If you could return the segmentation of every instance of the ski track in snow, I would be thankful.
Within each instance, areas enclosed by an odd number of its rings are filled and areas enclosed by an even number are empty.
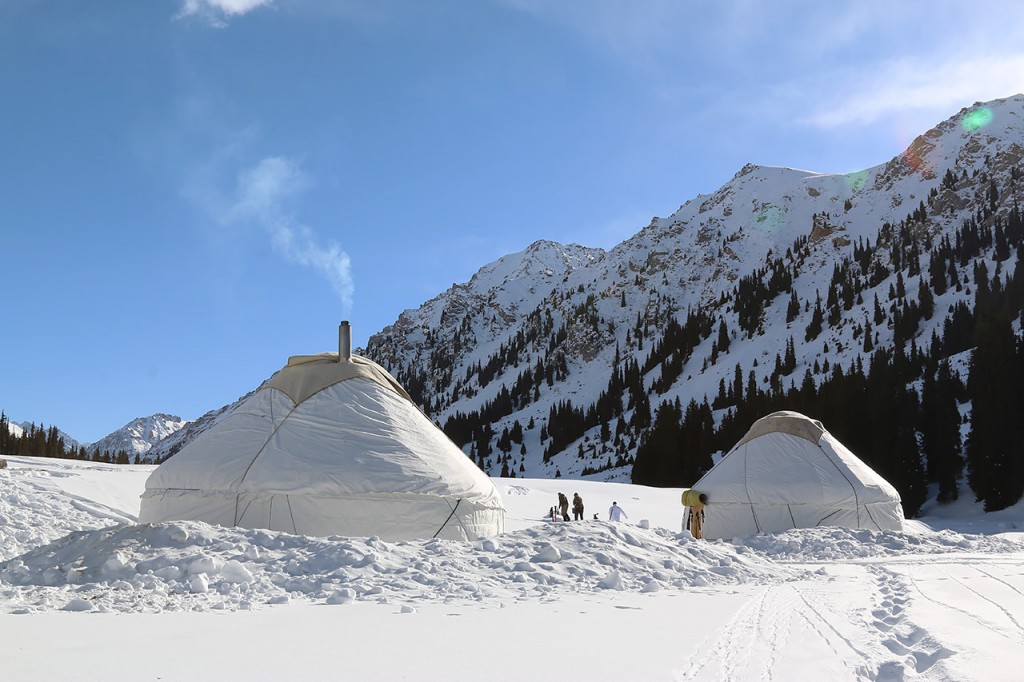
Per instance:
[[[1024,612],[1024,588],[984,567],[984,563],[1015,570],[1022,565],[1019,558],[946,554],[956,545],[994,549],[1004,543],[1019,550],[1019,543],[998,538],[964,537],[957,539],[955,534],[943,534],[928,541],[913,543],[924,553],[899,556],[890,564],[885,541],[875,544],[875,557],[865,559],[871,547],[850,547],[850,554],[858,559],[835,572],[827,566],[785,582],[764,585],[718,629],[708,634],[683,666],[678,680],[786,680],[787,672],[801,670],[793,658],[793,651],[811,652],[820,660],[835,660],[837,678],[890,682],[912,679],[961,680],[976,652],[966,652],[959,666],[951,668],[945,664],[959,656],[956,634],[935,632],[915,616],[915,605],[938,606],[952,614],[941,621],[961,623],[994,650],[1024,644],[1024,626],[1016,614]],[[807,547],[816,545],[824,535],[834,535],[835,528],[757,537],[763,552],[776,543],[777,557],[793,567],[795,535],[802,536]],[[850,593],[828,587],[837,581],[856,584],[855,590],[870,595],[869,604],[848,604]],[[946,580],[958,586],[949,598],[936,589]],[[927,572],[927,579],[913,577],[918,572]],[[804,564],[809,569],[819,564]]]
[[[950,574],[950,578],[984,601],[990,604],[1003,613],[1008,620],[1015,626],[1017,630],[1024,634],[1024,626],[1022,626],[1020,620],[1014,615],[1013,611],[1005,607],[1002,602],[991,598],[981,592],[968,584],[967,580],[961,580]],[[986,576],[991,580],[993,576],[979,569],[975,566],[971,566],[970,568]],[[1002,585],[1010,585],[1004,581],[997,580]],[[1015,588],[1012,589],[1019,594],[1021,593]]]
[[[870,658],[855,642],[859,640],[842,632],[832,624],[840,616],[826,600],[809,597],[814,591],[814,583],[772,584],[762,588],[754,599],[738,610],[729,621],[705,640],[688,662],[679,680],[709,680],[786,679],[785,675],[777,673],[776,669],[785,664],[784,658],[793,640],[801,640],[801,647],[815,646],[825,655],[839,661]],[[857,677],[863,679],[869,677],[858,672]],[[853,676],[853,671],[846,670],[847,677]]]
[[[917,593],[924,599],[939,607],[955,612],[964,623],[970,623],[996,635],[1008,642],[1021,643],[1024,629],[1012,609],[1007,608],[1002,601],[994,599],[980,590],[970,585],[967,579],[957,577],[950,568],[942,567],[937,569],[946,577],[939,579],[951,581],[964,589],[960,594],[971,594],[977,598],[968,604],[956,603],[953,599],[939,595],[922,581],[918,580],[912,581]],[[987,583],[1008,586],[1006,581],[995,579],[987,573],[969,565],[968,569],[987,576]],[[1017,597],[1016,611],[1021,612],[1024,607],[1024,601],[1019,590],[1010,586]],[[1007,621],[1019,634],[1016,638],[1007,633],[1007,628],[1000,621]]]

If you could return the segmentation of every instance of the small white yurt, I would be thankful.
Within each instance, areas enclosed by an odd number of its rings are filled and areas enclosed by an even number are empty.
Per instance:
[[[436,537],[469,541],[503,532],[504,510],[500,494],[490,479],[422,412],[386,370],[368,359],[351,355],[349,323],[343,321],[339,333],[339,353],[291,357],[287,365],[152,473],[142,498],[139,522],[198,520],[229,527],[262,528],[312,536],[376,536],[389,541]]]
[[[709,471],[691,488],[706,496],[702,533],[707,539],[740,537],[763,532],[778,532],[794,528],[825,526],[902,531],[904,518],[900,497],[894,488],[828,432],[821,423],[796,412],[784,411],[771,414],[756,421],[744,437]]]

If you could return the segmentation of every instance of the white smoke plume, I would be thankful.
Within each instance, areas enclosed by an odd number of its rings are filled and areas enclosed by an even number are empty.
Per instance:
[[[313,269],[325,278],[341,301],[346,315],[351,309],[354,291],[349,256],[338,244],[330,240],[324,245],[312,229],[299,223],[283,209],[284,202],[306,186],[306,178],[296,163],[284,157],[268,157],[239,174],[235,196],[224,217],[226,223],[249,222],[258,224],[267,231],[276,252],[293,264]]]
[[[241,16],[255,9],[265,6],[270,6],[274,0],[183,0],[181,8],[174,18],[179,19],[190,17],[195,17],[205,20],[215,27],[222,28],[227,25],[227,19]]]

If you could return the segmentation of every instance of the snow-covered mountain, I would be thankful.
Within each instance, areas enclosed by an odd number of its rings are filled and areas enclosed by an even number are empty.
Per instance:
[[[747,165],[714,194],[694,197],[667,218],[659,218],[609,251],[542,241],[484,267],[466,284],[456,285],[370,338],[365,354],[391,370],[439,424],[457,432],[463,415],[471,415],[462,435],[468,451],[498,443],[504,430],[535,423],[517,443],[480,460],[495,475],[502,459],[527,476],[576,475],[634,454],[643,429],[628,429],[619,444],[609,443],[593,429],[541,459],[550,442],[542,427],[564,400],[583,411],[596,404],[625,363],[636,361],[652,408],[664,400],[712,399],[739,367],[764,387],[772,379],[773,361],[793,338],[797,362],[785,380],[798,382],[808,369],[820,380],[824,360],[846,365],[859,354],[867,362],[864,338],[873,333],[875,347],[891,347],[898,333],[891,317],[871,330],[875,296],[888,312],[897,304],[892,290],[899,279],[912,300],[923,276],[900,258],[909,238],[925,267],[929,250],[991,203],[992,215],[1005,217],[1017,201],[1024,137],[1024,95],[968,107],[917,138],[902,155],[865,171],[840,175]],[[813,340],[804,342],[818,297],[824,305],[843,259],[860,262],[853,275],[858,296]],[[675,375],[666,374],[670,351],[653,358],[671,324],[684,325],[689,314],[705,316],[700,336]],[[936,315],[922,322],[911,337],[923,346],[942,325],[945,311],[958,302],[973,304],[971,288],[951,285],[935,301]],[[769,292],[775,277],[791,277],[800,310],[787,321],[790,296]],[[712,332],[725,323],[727,344]],[[991,249],[980,257],[995,270]],[[621,417],[631,424],[631,406],[626,406]]]
[[[9,432],[12,436],[20,438],[25,434],[25,430],[20,424],[12,423],[8,423]]]
[[[944,240],[959,242],[958,228],[971,219],[991,226],[1018,206],[1024,155],[1024,95],[969,106],[917,138],[902,155],[863,171],[837,175],[747,164],[715,193],[693,197],[667,218],[656,217],[634,236],[608,251],[542,240],[481,268],[471,279],[408,311],[357,351],[388,368],[432,418],[490,473],[542,477],[599,475],[604,480],[628,480],[633,459],[660,402],[711,400],[739,375],[763,388],[798,384],[806,374],[821,382],[832,365],[848,366],[857,358],[867,364],[872,348],[928,344],[956,305],[974,306],[969,269],[983,262],[995,274],[1004,267],[987,244],[971,262],[938,274],[945,285],[935,296],[934,313],[902,332],[899,320],[929,277],[928,268]],[[153,448],[146,461],[159,461],[173,454],[231,406],[210,412]],[[552,416],[599,411],[602,424],[558,439]],[[830,311],[820,334],[806,332],[823,309]],[[791,344],[795,361],[780,374],[779,359]]]
[[[29,421],[24,421],[17,423],[9,421],[7,424],[8,430],[11,436],[19,438],[23,437],[33,430],[42,426]],[[80,442],[58,428],[57,435],[64,440],[65,446],[68,450],[80,448]]]
[[[90,454],[94,451],[116,453],[123,450],[132,457],[136,456],[145,457],[156,444],[178,432],[190,422],[173,415],[159,413],[146,417],[136,418],[123,427],[115,431],[94,443],[87,445],[86,449]]]

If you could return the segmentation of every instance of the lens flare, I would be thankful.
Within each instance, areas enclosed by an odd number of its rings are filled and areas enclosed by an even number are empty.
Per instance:
[[[969,132],[973,132],[989,124],[993,118],[992,110],[987,107],[982,106],[972,110],[965,114],[961,122],[962,127]]]
[[[778,231],[787,224],[787,219],[788,209],[785,207],[777,206],[770,204],[763,204],[755,219],[755,221],[760,230],[765,232],[774,233]]]
[[[859,191],[866,183],[868,175],[866,171],[856,171],[858,172],[849,173],[844,176],[845,180],[850,191],[855,192]]]
[[[941,134],[934,129],[914,139],[904,153],[903,160],[907,167],[913,171],[919,173],[924,177],[930,179],[934,177],[934,160],[938,155],[933,154],[934,150],[942,146]]]
[[[917,151],[912,146],[904,152],[903,160],[910,169],[914,171],[920,171],[927,166],[925,166],[925,161]]]

